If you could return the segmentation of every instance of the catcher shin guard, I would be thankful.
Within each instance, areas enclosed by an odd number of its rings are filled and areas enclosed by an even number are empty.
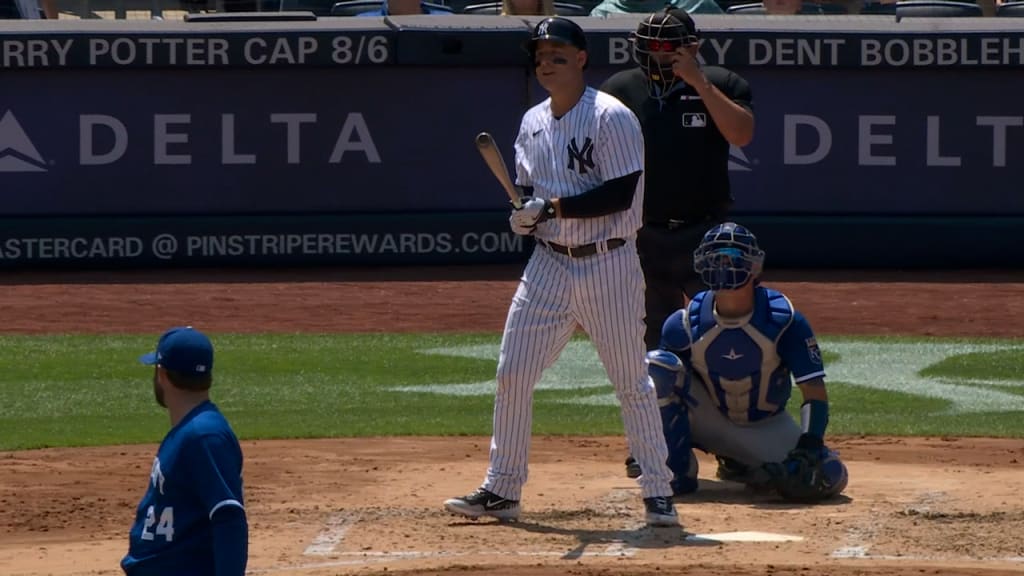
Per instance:
[[[669,455],[667,464],[674,474],[672,485],[674,494],[684,494],[694,492],[697,487],[697,462],[693,450],[687,402],[691,400],[689,394],[690,374],[680,359],[674,354],[665,350],[655,350],[647,353],[648,372],[655,386],[663,425],[663,430]]]

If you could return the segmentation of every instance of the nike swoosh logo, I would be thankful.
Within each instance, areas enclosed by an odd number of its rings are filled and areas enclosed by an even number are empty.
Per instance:
[[[543,129],[535,131],[531,135],[531,137],[535,137],[542,133],[543,131]]]
[[[488,501],[485,506],[488,507],[493,507],[502,503],[506,501],[505,499],[498,499],[500,500]]]

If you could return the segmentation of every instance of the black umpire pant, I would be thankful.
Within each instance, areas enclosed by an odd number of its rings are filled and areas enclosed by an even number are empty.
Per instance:
[[[722,217],[709,217],[691,221],[647,222],[638,232],[637,247],[646,283],[645,299],[646,315],[645,345],[648,350],[658,349],[660,345],[662,327],[668,316],[685,306],[687,300],[706,288],[693,266],[693,253],[700,243],[705,233],[714,226],[724,221]]]

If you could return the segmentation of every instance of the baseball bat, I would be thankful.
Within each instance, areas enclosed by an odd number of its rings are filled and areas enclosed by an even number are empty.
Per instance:
[[[514,207],[518,209],[522,207],[521,200],[510,176],[502,155],[491,134],[487,132],[482,132],[475,137],[475,142],[479,152],[495,177],[506,191]]]

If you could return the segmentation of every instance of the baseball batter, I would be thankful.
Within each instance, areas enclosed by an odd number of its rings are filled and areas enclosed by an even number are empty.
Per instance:
[[[242,472],[243,456],[238,441],[229,424],[207,394],[212,382],[213,347],[206,335],[189,327],[178,327],[167,331],[159,340],[156,351],[142,357],[141,362],[154,366],[153,388],[157,403],[169,411],[172,427],[161,443],[150,470],[146,491],[136,511],[136,518],[129,535],[129,551],[120,563],[127,576],[193,575],[198,576],[245,576],[248,555],[248,527],[244,506]]]
[[[629,448],[648,473],[639,478],[648,525],[679,525],[671,497],[671,473],[666,465],[667,453],[654,391],[645,369],[643,279],[635,244],[643,199],[643,142],[639,122],[620,101],[585,85],[583,71],[587,64],[587,43],[582,29],[570,20],[554,16],[539,22],[528,46],[539,81],[551,97],[526,112],[515,143],[516,181],[526,195],[521,209],[513,211],[509,223],[517,234],[533,235],[537,243],[511,304],[500,350],[489,468],[481,488],[470,494],[445,501],[447,511],[471,517],[488,516],[509,520],[519,517],[521,490],[527,480],[532,418],[532,393],[544,370],[553,364],[579,325],[591,337],[614,388],[621,407]]]
[[[786,499],[805,501],[821,500],[839,494],[847,484],[847,470],[834,452],[825,447],[824,436],[829,418],[829,404],[824,381],[825,372],[819,348],[809,323],[782,293],[759,285],[764,256],[753,234],[742,226],[729,221],[709,229],[694,254],[694,267],[710,290],[698,293],[687,307],[672,314],[664,324],[660,350],[648,352],[649,372],[657,389],[670,453],[669,464],[674,473],[673,488],[677,495],[697,490],[697,463],[691,448],[698,447],[720,457],[719,477],[761,488],[775,488]],[[801,425],[797,425],[785,410],[795,382],[802,392]]]

